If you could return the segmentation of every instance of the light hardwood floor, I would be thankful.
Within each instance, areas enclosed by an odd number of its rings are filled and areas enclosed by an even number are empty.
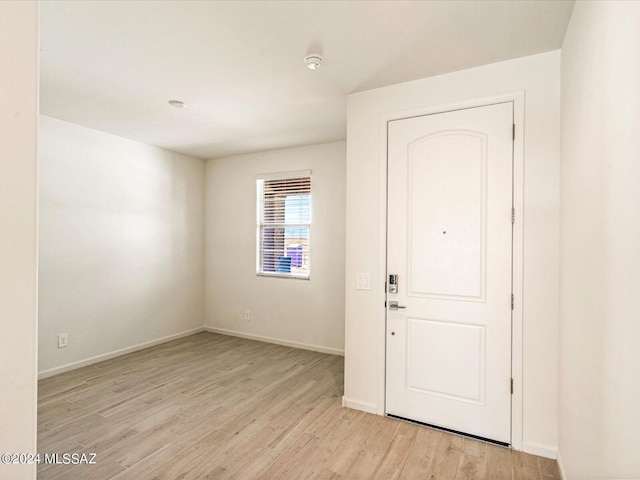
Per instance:
[[[39,381],[38,451],[42,453],[96,453],[95,465],[39,465],[38,480],[169,479],[293,479],[343,479],[544,480],[561,479],[554,461],[412,424],[341,407],[344,360],[340,357],[208,333],[192,336]]]

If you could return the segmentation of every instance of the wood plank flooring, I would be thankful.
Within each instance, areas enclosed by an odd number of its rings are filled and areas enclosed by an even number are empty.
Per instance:
[[[420,426],[341,407],[344,360],[340,357],[209,333],[202,333],[39,381],[38,452],[49,453],[71,453],[96,453],[96,465],[38,465],[38,479],[146,480],[230,479],[239,480],[262,479],[332,479],[553,480],[561,478],[553,461]]]

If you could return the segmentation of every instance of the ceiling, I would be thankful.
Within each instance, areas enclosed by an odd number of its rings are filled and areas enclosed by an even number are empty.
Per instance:
[[[331,142],[346,139],[346,94],[560,48],[574,2],[570,1],[200,1],[40,1],[41,28],[40,109],[43,114],[127,138],[201,158],[209,158],[302,145]],[[310,51],[323,53],[326,61],[318,71],[307,70],[302,59]],[[185,109],[176,109],[167,103],[173,98],[187,103]]]

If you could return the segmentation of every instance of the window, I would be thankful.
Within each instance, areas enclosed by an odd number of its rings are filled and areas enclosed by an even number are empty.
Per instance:
[[[309,248],[311,224],[311,171],[300,171],[266,175],[259,175],[257,179],[257,274],[309,279],[310,275]]]

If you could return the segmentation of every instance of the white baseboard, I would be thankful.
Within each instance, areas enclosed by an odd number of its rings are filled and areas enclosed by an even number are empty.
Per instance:
[[[308,344],[271,337],[246,333],[237,331],[205,326],[204,330],[209,332],[232,336],[259,341],[297,348],[335,355],[344,356],[344,350],[316,345]]]
[[[523,451],[526,453],[532,454],[552,459],[556,459],[557,455],[557,449],[547,446],[540,445],[529,443],[523,442]]]
[[[123,355],[164,343],[180,338],[202,332],[205,328],[199,327],[194,329],[182,332],[150,341],[92,357],[42,371],[38,373],[38,379],[42,379],[97,363]]]
[[[557,451],[556,458],[560,474],[562,480],[567,480],[568,478],[561,456],[560,451]]]
[[[369,413],[378,414],[377,405],[371,403],[365,402],[349,399],[343,396],[342,399],[342,405],[345,407],[363,411]]]

